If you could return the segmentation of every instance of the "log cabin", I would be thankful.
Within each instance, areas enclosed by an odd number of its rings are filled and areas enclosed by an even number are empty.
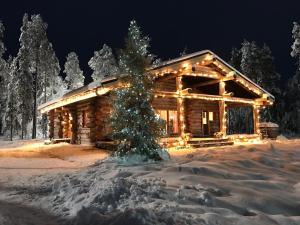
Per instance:
[[[192,144],[202,147],[201,142],[208,144],[212,141],[221,145],[230,143],[234,139],[255,139],[260,138],[261,134],[259,126],[259,110],[264,107],[271,106],[275,100],[274,96],[252,81],[246,76],[231,66],[210,50],[204,50],[195,53],[186,55],[175,59],[166,61],[157,66],[151,67],[148,71],[155,78],[154,87],[154,97],[152,104],[158,115],[166,121],[166,136],[161,139],[161,143],[168,146]],[[109,121],[112,110],[112,98],[111,91],[124,85],[122,77],[127,75],[110,76],[100,81],[97,81],[78,89],[69,92],[63,96],[43,104],[38,108],[42,114],[47,114],[49,123],[49,139],[69,139],[72,144],[94,144],[109,139],[111,131]],[[236,108],[247,108],[249,113],[243,119],[242,126],[247,127],[241,131],[230,129],[230,120],[229,111]]]

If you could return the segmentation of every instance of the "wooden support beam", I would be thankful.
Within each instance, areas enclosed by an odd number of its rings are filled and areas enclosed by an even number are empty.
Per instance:
[[[226,117],[226,106],[224,99],[219,102],[219,114],[220,132],[222,132],[223,136],[226,136],[226,122],[227,124]],[[224,81],[220,81],[219,86],[219,95],[223,97],[224,97],[225,92],[226,94],[225,85],[226,85]]]
[[[208,81],[196,84],[192,86],[192,88],[196,88],[200,87],[205,86],[216,84],[217,84],[221,81],[219,80],[212,80]]]
[[[259,115],[259,106],[258,106],[254,104],[253,107],[253,120],[254,134],[260,134],[259,124],[259,120],[260,116]]]
[[[184,111],[184,99],[182,98],[180,93],[182,92],[183,88],[182,78],[181,76],[177,76],[176,79],[176,92],[180,94],[178,95],[177,100],[177,107],[178,125],[179,132],[182,138],[183,136],[184,138],[185,128]]]
[[[220,128],[220,132],[222,132],[223,136],[226,136],[226,112],[225,101],[223,100],[222,99],[219,103],[219,120]]]
[[[165,74],[167,75],[157,77],[156,80],[159,81],[163,81],[167,80],[174,79],[176,78],[176,74],[171,73],[169,74]]]
[[[224,81],[234,80],[235,78],[235,76],[231,76],[229,77],[225,77],[220,79],[214,80],[212,80],[208,81],[193,85],[193,88],[197,88],[199,87],[206,86],[210,85],[217,84],[221,81],[226,82]]]
[[[179,93],[175,92],[161,91],[158,91],[154,92],[155,97],[175,98],[179,98],[180,97],[186,99],[184,98],[193,99],[201,99],[211,101],[219,101],[223,100],[229,102],[234,102],[248,104],[252,105],[256,102],[252,99],[248,99],[235,97],[233,97],[225,95],[224,96],[216,95],[201,94],[191,93],[187,93],[179,95]]]

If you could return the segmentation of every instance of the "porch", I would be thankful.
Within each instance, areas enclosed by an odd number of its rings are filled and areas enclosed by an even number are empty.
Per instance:
[[[260,108],[273,104],[265,94],[254,85],[237,77],[233,70],[225,74],[223,70],[201,65],[196,63],[190,70],[184,67],[178,70],[172,69],[157,73],[157,77],[155,83],[155,98],[153,101],[153,106],[162,119],[166,120],[166,137],[171,143],[173,138],[178,138],[182,143],[186,144],[196,138],[200,138],[199,142],[209,142],[207,137],[217,142],[223,142],[219,140],[233,140],[236,135],[247,135],[248,139],[255,139],[260,136],[259,121],[259,114]],[[243,121],[237,124],[234,121],[239,115]]]

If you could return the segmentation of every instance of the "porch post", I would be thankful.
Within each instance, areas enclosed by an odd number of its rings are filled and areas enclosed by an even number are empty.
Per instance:
[[[254,134],[260,134],[259,123],[260,116],[259,115],[259,106],[255,104],[253,104],[253,122]]]
[[[226,136],[226,104],[224,100],[220,100],[219,103],[219,118],[220,128],[220,132],[222,132],[223,136]],[[220,96],[224,96],[225,92],[225,82],[221,80],[219,84],[219,94]]]
[[[62,110],[61,108],[57,108],[55,109],[54,110],[54,130],[53,134],[54,132],[53,138],[62,138],[63,134],[62,125]]]
[[[53,139],[54,135],[54,110],[52,110],[47,113],[48,119],[48,127],[49,131],[48,135],[49,139]]]
[[[176,91],[179,95],[178,99],[177,97],[177,102],[178,126],[179,132],[181,137],[184,137],[185,132],[184,109],[184,100],[181,96],[181,94],[183,87],[182,80],[182,76],[177,76],[176,79]]]
[[[72,137],[71,138],[71,142],[72,144],[76,144],[77,142],[77,112],[76,107],[74,107],[70,109],[70,121]]]
[[[68,137],[69,125],[69,114],[67,109],[64,109],[62,112],[62,122],[63,138],[67,138]]]

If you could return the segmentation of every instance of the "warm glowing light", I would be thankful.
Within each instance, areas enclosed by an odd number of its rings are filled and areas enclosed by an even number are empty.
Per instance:
[[[210,54],[208,54],[205,56],[205,60],[209,61],[213,60],[214,56]]]

